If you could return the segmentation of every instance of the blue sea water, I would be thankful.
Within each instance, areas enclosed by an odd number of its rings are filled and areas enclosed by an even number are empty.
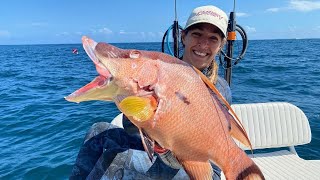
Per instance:
[[[64,97],[89,82],[97,75],[94,65],[85,53],[80,44],[66,44],[64,45],[22,45],[0,46],[0,58],[1,62],[0,73],[0,179],[67,179],[86,132],[93,123],[101,121],[111,121],[119,112],[113,103],[93,101],[78,104],[67,102]],[[249,47],[244,60],[233,68],[232,90],[233,94],[233,103],[271,102],[280,101],[290,102],[303,110],[309,119],[312,132],[312,140],[310,144],[295,147],[301,158],[310,159],[320,159],[320,59],[319,55],[320,39],[302,39],[300,40],[259,40],[249,41]],[[116,44],[118,47],[160,51],[161,43],[130,43],[128,44]],[[79,48],[79,55],[72,54],[73,48]],[[223,74],[223,68],[219,69]]]

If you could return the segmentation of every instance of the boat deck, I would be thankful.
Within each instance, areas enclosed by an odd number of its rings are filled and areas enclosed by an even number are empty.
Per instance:
[[[264,153],[254,153],[253,156],[249,155],[256,163],[260,168],[266,178],[271,180],[276,179],[305,179],[309,180],[314,179],[320,179],[320,160],[307,160],[300,158],[295,150],[294,146],[310,143],[311,139],[311,131],[308,120],[302,110],[295,106],[289,103],[279,102],[274,102],[270,103],[238,104],[231,106],[239,117],[248,133],[254,149],[268,149],[272,148],[272,152]],[[244,150],[249,150],[239,143],[238,143]],[[289,150],[283,150],[285,146]],[[225,179],[223,175],[221,179]]]

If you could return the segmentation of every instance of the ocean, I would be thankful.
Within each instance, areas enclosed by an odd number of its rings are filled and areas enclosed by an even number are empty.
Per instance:
[[[60,45],[20,45],[0,46],[0,58],[1,62],[0,73],[0,179],[67,179],[69,175],[86,132],[93,123],[103,121],[111,121],[119,112],[113,103],[93,101],[78,104],[67,102],[64,97],[91,81],[97,75],[94,65],[84,51],[81,44],[64,44]],[[303,110],[309,120],[312,132],[312,140],[310,144],[297,146],[296,149],[300,157],[307,159],[320,159],[320,60],[319,52],[320,46],[320,39],[294,39],[292,40],[251,40],[244,59],[233,68],[232,83],[233,103],[281,102],[285,101],[294,104]],[[130,48],[161,51],[161,43],[124,43],[115,45],[121,48]],[[73,48],[79,48],[79,55],[72,54]],[[221,65],[220,72],[223,77],[223,69]]]

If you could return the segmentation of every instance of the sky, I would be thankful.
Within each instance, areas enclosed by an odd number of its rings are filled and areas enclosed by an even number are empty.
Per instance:
[[[81,37],[85,35],[90,37],[97,41],[102,41],[111,43],[150,42],[161,42],[164,33],[174,21],[175,17],[175,0],[118,0],[116,1],[108,0],[3,0],[0,3],[0,45],[29,44],[58,44],[81,43]],[[176,0],[177,19],[179,23],[183,28],[192,10],[196,7],[204,5],[214,5],[225,11],[228,15],[231,11],[235,10],[237,24],[241,25],[247,32],[249,40],[270,39],[285,39],[320,38],[320,0],[248,0],[244,1],[236,0],[234,9],[234,0]]]

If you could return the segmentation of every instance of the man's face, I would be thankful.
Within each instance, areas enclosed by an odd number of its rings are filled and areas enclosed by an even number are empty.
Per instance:
[[[201,70],[202,70],[210,65],[214,59],[214,58],[219,51],[223,44],[224,43],[222,38],[219,32],[219,29],[213,25],[204,23],[195,28],[188,31],[187,34],[183,33],[182,34],[182,40],[185,46],[184,50],[183,59],[185,61],[191,64],[197,68]]]

